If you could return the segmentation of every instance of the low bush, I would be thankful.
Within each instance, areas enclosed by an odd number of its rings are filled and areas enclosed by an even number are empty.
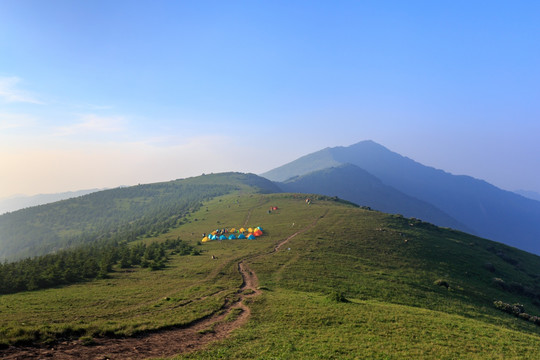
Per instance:
[[[344,293],[340,291],[335,291],[329,294],[329,299],[334,302],[338,302],[345,303],[350,301],[348,300],[347,300]]]
[[[524,320],[526,320],[540,326],[540,317],[532,315],[526,313],[523,305],[515,303],[516,304],[511,304],[505,303],[499,300],[494,302],[494,306],[498,309],[513,315]]]
[[[441,286],[445,287],[447,290],[450,286],[447,280],[442,279],[438,279],[434,281],[434,285]]]

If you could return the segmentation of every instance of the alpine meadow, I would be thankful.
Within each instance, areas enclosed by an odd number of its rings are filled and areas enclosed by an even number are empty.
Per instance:
[[[534,358],[540,355],[538,345],[540,334],[540,257],[512,247],[400,215],[385,214],[335,197],[313,194],[281,193],[272,182],[251,174],[225,173],[89,194],[79,198],[41,206],[25,216],[25,209],[0,217],[4,221],[14,215],[46,228],[59,228],[55,214],[65,205],[73,215],[112,191],[129,194],[115,200],[77,227],[90,229],[98,243],[80,243],[88,237],[76,233],[49,245],[63,250],[2,265],[2,285],[16,281],[17,286],[1,295],[1,355],[6,359],[51,357],[62,359],[128,358],[133,359],[156,358],[321,358]],[[148,215],[135,213],[128,221],[108,216],[109,221],[99,237],[93,225],[119,204],[125,210],[139,203],[147,204],[158,194],[183,206],[157,212],[148,204]],[[254,239],[208,240],[216,230],[233,234],[259,226],[262,234]],[[98,261],[95,276],[85,277],[74,271],[93,261]],[[46,283],[47,273],[39,275],[43,263],[50,263],[58,283]],[[152,226],[143,226],[145,216],[155,219]],[[108,269],[99,267],[107,259]]]
[[[0,0],[0,360],[185,360],[189,359],[288,360],[540,360],[540,1],[382,1],[102,0]]]

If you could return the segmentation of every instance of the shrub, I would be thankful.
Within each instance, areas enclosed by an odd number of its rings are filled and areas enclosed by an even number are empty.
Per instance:
[[[493,285],[498,287],[504,290],[507,290],[508,288],[508,287],[504,280],[500,278],[493,278],[492,281]]]
[[[93,337],[89,336],[84,336],[79,339],[81,343],[81,345],[86,346],[91,346],[96,344],[96,343]]]
[[[329,294],[329,299],[334,302],[338,302],[345,303],[350,301],[348,300],[347,300],[343,292],[339,291],[333,291],[333,292]]]
[[[537,325],[540,325],[540,318],[537,316],[531,315],[525,312],[524,305],[516,303],[511,305],[512,304],[505,303],[501,301],[495,301],[494,304],[495,307],[500,310],[506,312],[524,320],[531,322]]]
[[[449,284],[446,280],[442,279],[438,279],[434,281],[434,285],[441,286],[447,287],[445,288],[447,289],[449,288]]]

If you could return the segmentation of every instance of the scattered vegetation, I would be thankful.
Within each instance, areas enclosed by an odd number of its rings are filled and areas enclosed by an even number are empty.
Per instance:
[[[505,303],[499,300],[494,302],[496,308],[505,312],[513,315],[524,320],[526,320],[537,325],[540,325],[540,317],[531,315],[525,312],[524,305],[516,303],[511,305],[512,304]]]

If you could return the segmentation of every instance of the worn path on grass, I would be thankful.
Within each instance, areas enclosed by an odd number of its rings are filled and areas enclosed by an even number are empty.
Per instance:
[[[96,338],[92,346],[84,346],[79,340],[62,342],[51,347],[11,347],[4,351],[0,351],[0,358],[8,360],[15,359],[90,359],[94,360],[115,359],[123,359],[130,360],[160,357],[169,357],[201,348],[211,342],[224,339],[235,329],[243,325],[247,320],[250,314],[250,309],[242,302],[245,298],[259,294],[257,277],[242,260],[238,265],[238,269],[243,279],[243,283],[238,292],[237,299],[226,302],[220,312],[206,318],[200,319],[191,323],[187,326],[164,330],[129,338]]]
[[[246,298],[260,294],[257,275],[253,272],[246,262],[256,257],[265,256],[261,254],[245,258],[238,263],[238,269],[243,281],[235,299],[227,299],[220,311],[209,316],[195,321],[185,326],[166,329],[127,338],[96,338],[91,346],[84,346],[80,340],[64,341],[51,347],[41,346],[30,346],[24,347],[12,346],[5,350],[0,352],[0,357],[7,360],[20,359],[55,359],[64,360],[68,359],[93,360],[117,359],[136,360],[160,357],[171,357],[180,353],[190,352],[201,348],[212,342],[224,339],[234,330],[246,323],[251,313],[249,307],[243,302]],[[277,244],[270,253],[278,252],[281,247],[300,234],[314,227],[320,219],[326,215],[328,211],[306,227],[296,232]],[[252,209],[251,208],[245,222],[249,221]]]

